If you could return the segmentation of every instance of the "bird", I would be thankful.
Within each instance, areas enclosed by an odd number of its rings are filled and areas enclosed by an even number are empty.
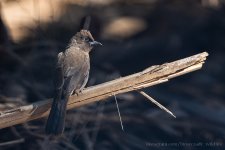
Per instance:
[[[45,128],[46,134],[51,135],[55,135],[55,136],[63,134],[64,130],[67,103],[69,98],[72,94],[77,94],[81,93],[87,83],[89,77],[90,65],[90,61],[89,54],[93,47],[99,45],[103,45],[99,42],[95,41],[92,35],[87,29],[82,29],[74,35],[71,39],[69,44],[65,51],[58,54],[54,78],[54,95],[52,104]]]

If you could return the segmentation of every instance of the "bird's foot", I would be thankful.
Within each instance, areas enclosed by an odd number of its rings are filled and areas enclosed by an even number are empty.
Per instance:
[[[82,90],[80,89],[78,89],[74,91],[74,93],[77,97],[79,94],[82,94]]]

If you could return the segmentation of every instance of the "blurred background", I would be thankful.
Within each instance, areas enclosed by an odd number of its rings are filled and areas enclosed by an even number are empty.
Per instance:
[[[100,41],[105,46],[96,48],[91,53],[91,68],[88,86],[94,85],[108,81],[140,71],[149,66],[172,61],[186,57],[205,51],[209,52],[209,57],[201,70],[176,78],[166,83],[145,89],[147,93],[171,110],[178,118],[173,118],[137,93],[128,93],[117,96],[124,127],[122,132],[114,98],[103,101],[68,111],[65,132],[63,136],[53,141],[49,140],[44,134],[45,118],[0,130],[0,150],[12,149],[19,150],[30,149],[35,150],[44,149],[82,149],[87,150],[100,149],[144,149],[224,149],[225,133],[225,71],[223,70],[225,63],[225,0],[190,0],[186,1],[174,0],[2,0],[0,4],[0,111],[43,100],[52,97],[53,93],[52,77],[57,54],[65,49],[71,37],[82,28],[85,16],[91,16],[90,30],[96,40]]]

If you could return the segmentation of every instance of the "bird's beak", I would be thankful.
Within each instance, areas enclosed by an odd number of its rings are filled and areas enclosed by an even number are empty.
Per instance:
[[[101,46],[103,45],[99,42],[95,41],[92,41],[88,43],[92,46],[101,45]]]

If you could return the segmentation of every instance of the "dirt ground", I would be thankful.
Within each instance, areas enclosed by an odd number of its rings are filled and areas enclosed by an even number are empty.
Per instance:
[[[32,149],[88,149],[161,149],[225,149],[225,131],[225,73],[223,69],[225,64],[225,4],[223,0],[190,0],[186,1],[174,0],[90,0],[83,1],[79,0],[65,0],[61,1],[45,0],[2,0],[0,9],[0,111],[6,110],[22,105],[43,100],[53,96],[53,86],[52,79],[57,53],[65,49],[70,38],[82,28],[84,17],[91,16],[90,30],[96,40],[100,41],[105,46],[97,48],[91,52],[91,69],[89,81],[87,87],[108,81],[140,71],[152,65],[156,65],[186,57],[205,51],[209,52],[209,57],[201,70],[174,79],[166,83],[145,89],[145,92],[149,94],[172,111],[177,118],[173,118],[137,93],[128,93],[117,96],[124,127],[124,132],[121,128],[115,102],[113,97],[106,101],[95,103],[81,108],[68,111],[64,136],[49,141],[44,132],[45,118],[18,125],[0,130],[0,150],[13,149],[17,150]]]

